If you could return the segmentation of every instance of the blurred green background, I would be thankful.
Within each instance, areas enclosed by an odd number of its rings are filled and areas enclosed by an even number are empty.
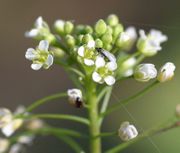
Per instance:
[[[61,91],[64,91],[73,86],[68,77],[62,69],[55,66],[47,71],[40,71],[36,72],[30,69],[30,63],[23,57],[27,48],[36,46],[38,43],[24,37],[24,32],[32,27],[35,19],[41,15],[51,26],[55,20],[60,18],[62,19],[73,20],[77,23],[94,24],[97,19],[104,18],[111,13],[115,13],[119,16],[122,23],[127,26],[131,25],[148,30],[154,28],[161,30],[169,36],[169,41],[163,45],[163,50],[154,57],[145,61],[152,62],[156,64],[158,68],[167,61],[173,61],[177,67],[175,78],[170,82],[162,84],[142,98],[141,98],[125,107],[131,114],[130,116],[124,108],[108,117],[104,123],[103,131],[113,131],[118,129],[121,122],[127,120],[134,123],[141,131],[149,128],[165,120],[173,115],[176,104],[180,102],[180,73],[179,69],[180,65],[180,0],[89,0],[14,0],[0,0],[0,51],[1,55],[0,66],[1,75],[0,76],[0,107],[8,107],[13,110],[20,104],[27,106],[33,101],[44,96]],[[123,151],[123,153],[180,153],[180,128],[157,136],[151,137],[152,143],[148,138],[133,145],[129,148]],[[28,148],[28,153],[71,153],[72,151],[65,145],[52,137],[40,137],[35,141],[34,146]],[[84,115],[84,111],[70,107],[68,103],[64,100],[55,103],[51,103],[36,110],[36,112],[71,113],[80,115]],[[114,93],[118,98],[122,98],[132,94],[147,84],[138,83],[133,80],[129,80],[116,85]],[[84,131],[84,126],[72,123],[59,121],[47,121],[55,126],[67,127]],[[120,143],[119,138],[109,138],[104,140],[103,145],[105,149]],[[116,101],[112,97],[112,103]]]

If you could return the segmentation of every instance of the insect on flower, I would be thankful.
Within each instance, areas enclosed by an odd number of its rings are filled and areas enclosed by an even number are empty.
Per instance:
[[[116,60],[115,56],[108,51],[107,51],[102,48],[95,48],[97,52],[101,54],[105,59],[106,57],[109,61],[113,62],[116,62]]]

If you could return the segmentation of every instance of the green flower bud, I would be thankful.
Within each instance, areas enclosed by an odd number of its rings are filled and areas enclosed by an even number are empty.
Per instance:
[[[95,46],[98,48],[102,48],[103,47],[103,43],[100,39],[96,39],[95,42]]]
[[[117,24],[113,29],[113,37],[116,38],[118,37],[121,32],[123,32],[124,29],[122,24]]]
[[[46,36],[46,40],[51,44],[55,43],[56,39],[54,35],[52,34],[50,34]]]
[[[112,26],[116,26],[119,22],[119,20],[117,16],[113,14],[112,14],[108,16],[107,21],[108,25]]]
[[[93,32],[93,28],[91,26],[87,25],[85,28],[85,32],[89,34],[92,34]]]
[[[88,34],[87,34],[83,36],[82,41],[85,45],[86,44],[91,40],[93,40],[93,39],[92,35]]]
[[[65,21],[64,30],[65,34],[69,34],[73,31],[74,27],[73,23],[69,21],[67,21],[66,23]]]
[[[105,33],[107,28],[107,26],[104,20],[101,19],[96,23],[95,28],[95,32],[99,35],[101,35]]]
[[[110,44],[104,44],[103,48],[109,51],[112,49],[112,45]]]
[[[113,32],[113,31],[112,27],[108,26],[107,27],[106,33],[108,33],[112,34]]]
[[[74,47],[75,45],[75,38],[73,36],[69,35],[68,35],[64,38],[66,39],[66,43],[71,47]]]
[[[65,21],[61,20],[57,20],[56,22],[55,20],[54,27],[57,33],[62,34],[64,34],[64,27]]]
[[[113,40],[112,35],[111,33],[106,33],[102,36],[102,40],[104,44],[110,44],[112,41]]]
[[[82,43],[82,42],[84,35],[82,35],[82,34],[78,36],[78,43]]]
[[[75,28],[75,32],[78,34],[85,34],[85,26],[83,25],[77,25]]]
[[[51,51],[55,58],[60,58],[64,57],[65,54],[63,50],[59,48],[54,47],[50,49],[52,50]]]

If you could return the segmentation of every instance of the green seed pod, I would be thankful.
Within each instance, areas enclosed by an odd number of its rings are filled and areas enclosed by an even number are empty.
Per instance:
[[[96,39],[95,42],[97,48],[102,48],[103,47],[103,43],[100,39]]]
[[[66,23],[65,21],[64,30],[65,34],[69,34],[73,31],[74,27],[73,23],[69,21],[67,21]]]
[[[107,28],[107,26],[104,20],[100,19],[95,25],[95,33],[96,31],[97,35],[101,35],[105,33]]]
[[[75,45],[75,38],[73,36],[69,35],[68,34],[65,38],[67,45],[71,46],[69,47],[74,47]]]
[[[87,25],[85,28],[85,32],[88,34],[92,34],[93,32],[93,28],[91,26]]]
[[[116,26],[119,22],[119,20],[117,16],[113,14],[112,14],[108,16],[107,21],[108,25],[112,26]]]
[[[85,45],[87,43],[91,40],[93,40],[93,39],[92,35],[88,34],[87,34],[83,36],[82,41]]]
[[[113,37],[117,38],[122,31],[123,33],[124,28],[123,28],[122,24],[117,24],[113,29]]]
[[[102,36],[102,40],[104,44],[110,44],[112,42],[113,38],[111,33],[106,33]]]

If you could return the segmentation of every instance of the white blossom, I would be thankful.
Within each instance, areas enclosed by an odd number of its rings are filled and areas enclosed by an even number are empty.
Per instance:
[[[11,111],[5,108],[0,108],[0,128],[4,127],[4,126],[12,120],[12,115]]]
[[[23,135],[19,137],[17,141],[17,142],[22,144],[31,145],[35,137],[34,135]]]
[[[117,64],[115,62],[109,61],[111,62],[106,62],[104,58],[105,57],[99,56],[98,56],[95,62],[96,69],[95,70],[92,75],[92,79],[96,82],[101,84],[105,82],[106,82],[106,84],[110,86],[114,84],[115,83],[114,72],[117,68]]]
[[[47,24],[43,19],[41,16],[37,18],[34,25],[34,28],[29,31],[28,30],[25,34],[26,37],[32,38],[45,39],[45,37],[49,35],[50,33],[50,32],[49,28]]]
[[[31,48],[27,49],[26,53],[25,55],[26,59],[33,61],[32,65],[31,63],[31,68],[34,70],[38,70],[43,67],[43,68],[48,69],[53,63],[54,59],[53,54],[52,56],[48,50],[49,46],[49,42],[45,40],[41,40],[43,41],[40,41],[39,46],[35,49]]]
[[[158,51],[162,50],[161,43],[165,42],[166,40],[167,42],[167,36],[162,34],[162,32],[157,30],[153,30],[155,29],[151,30],[149,34],[147,35],[146,35],[144,30],[141,30],[139,31],[140,37],[138,41],[137,47],[139,51],[145,55],[146,56],[151,56],[155,55]]]
[[[9,151],[9,153],[18,153],[26,151],[25,150],[24,146],[23,145],[19,143],[16,143],[12,145]]]
[[[4,138],[0,138],[0,153],[5,153],[8,149],[10,144],[9,140]]]
[[[137,36],[136,29],[133,27],[128,27],[124,32],[120,33],[119,37],[116,43],[116,45],[122,49],[128,50],[131,49],[132,45],[133,45],[137,38]]]
[[[25,125],[27,129],[32,130],[37,130],[43,128],[45,125],[44,121],[40,119],[30,119],[32,120],[28,120]]]
[[[78,54],[83,60],[85,65],[89,66],[93,66],[95,64],[95,60],[97,53],[95,51],[95,42],[92,40],[88,42],[87,45],[80,46],[78,49]]]
[[[129,122],[123,122],[120,127],[118,131],[119,136],[123,141],[127,141],[132,139],[136,137],[137,137],[138,133],[138,132],[134,125],[130,125]]]
[[[150,80],[151,79],[155,78],[157,75],[157,71],[155,67],[155,65],[151,64],[142,64],[138,65],[135,69],[134,73],[134,77],[137,81],[146,82]]]
[[[165,82],[171,80],[173,78],[175,69],[176,69],[176,67],[173,63],[169,62],[168,62],[160,68],[157,79],[161,82]]]

